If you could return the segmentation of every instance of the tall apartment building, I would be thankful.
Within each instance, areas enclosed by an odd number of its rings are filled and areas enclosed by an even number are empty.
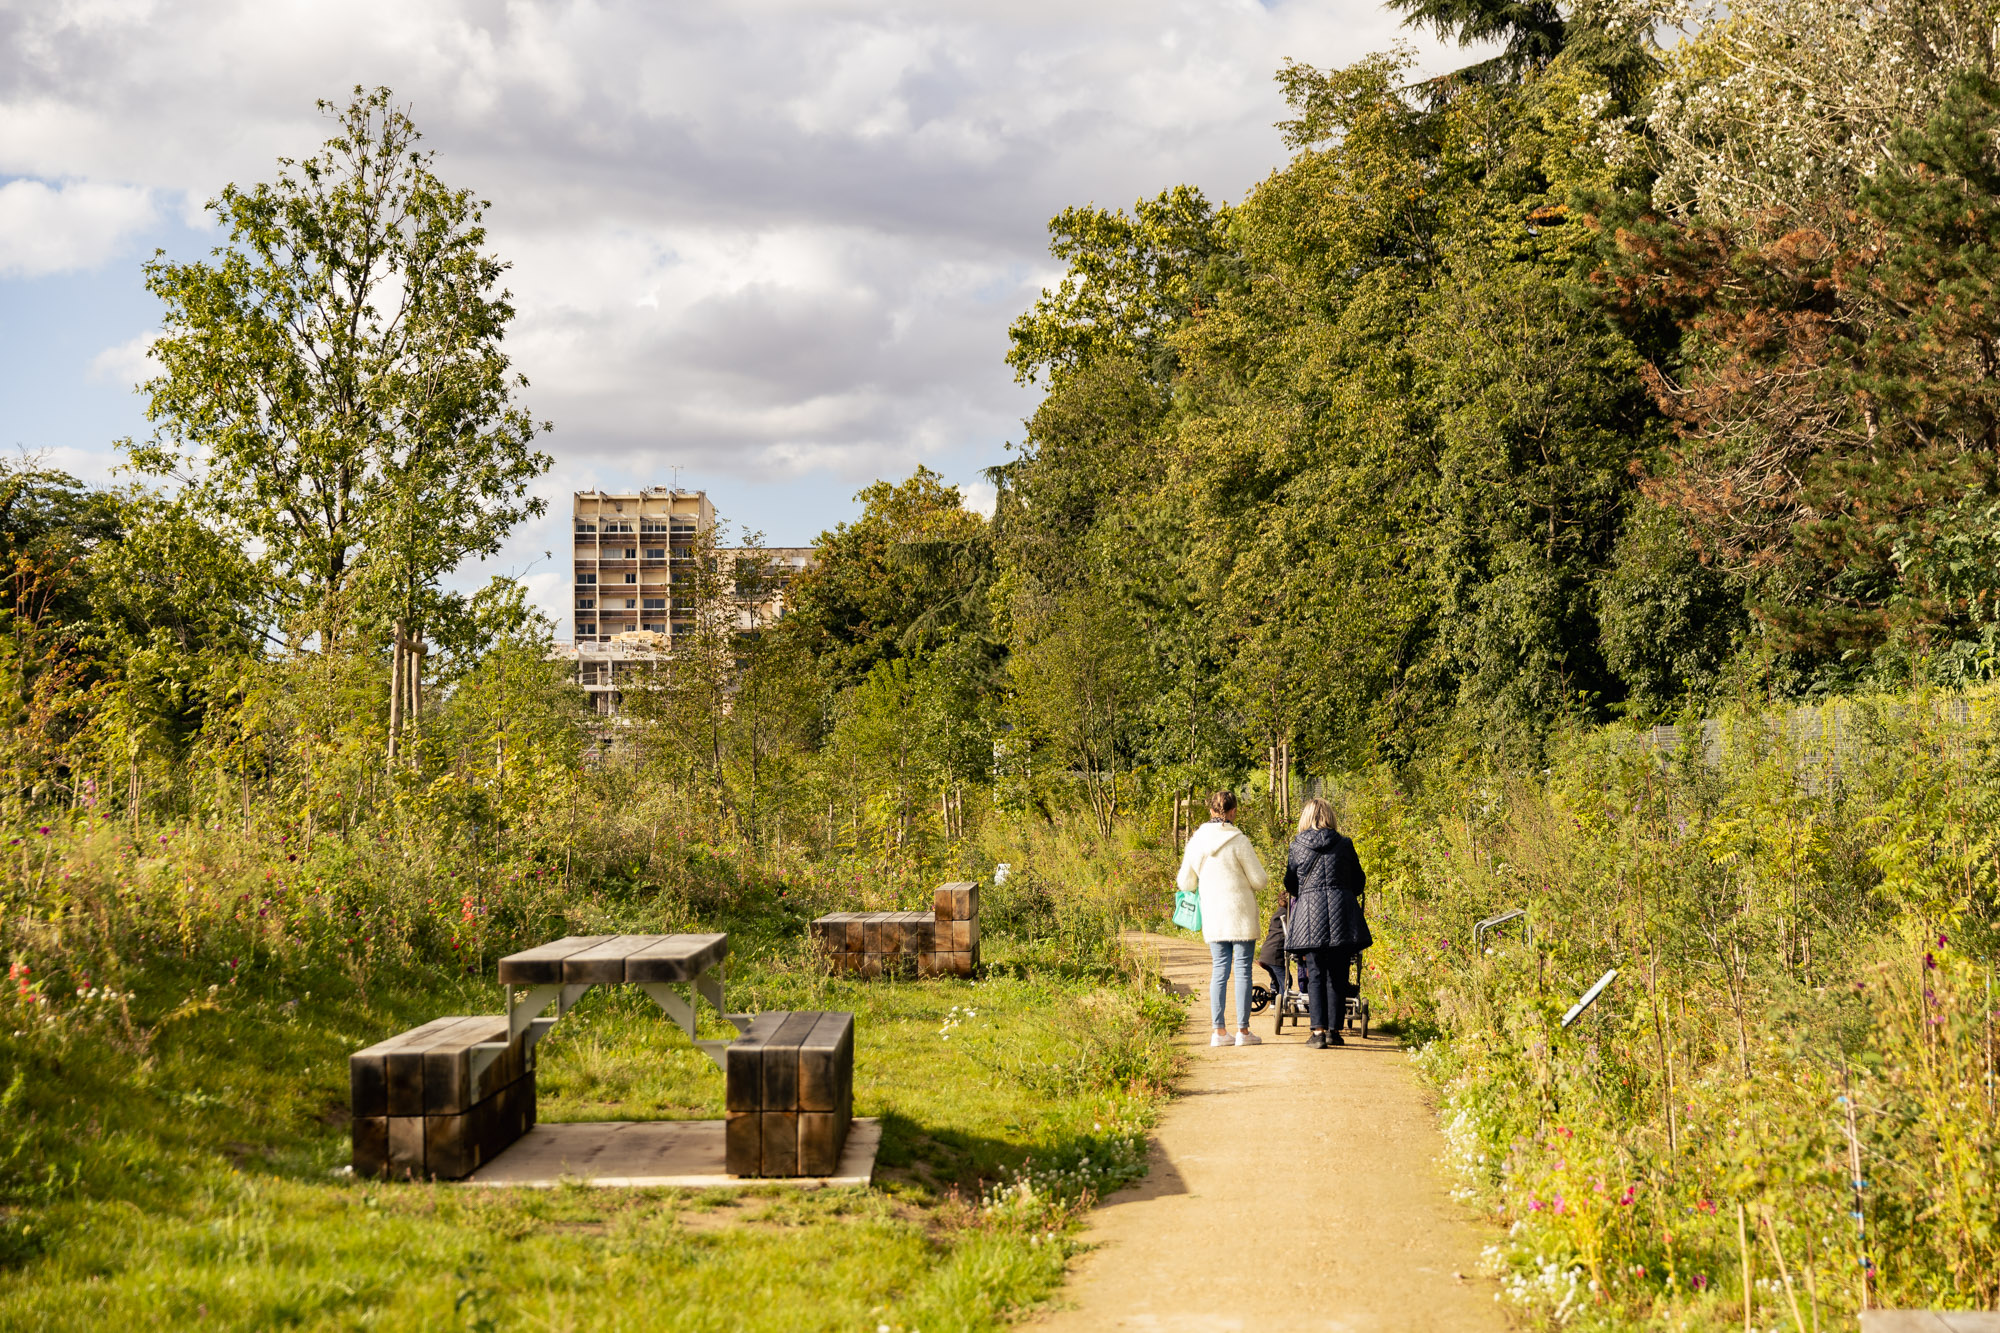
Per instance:
[[[652,487],[632,493],[576,492],[573,498],[573,645],[556,649],[558,658],[575,662],[577,682],[590,694],[595,711],[605,717],[621,713],[625,689],[669,658],[674,639],[693,630],[695,608],[689,593],[700,535],[715,524],[714,510],[704,492]],[[791,579],[810,564],[812,548],[761,548],[755,553],[762,568],[754,577],[741,567],[752,552],[747,548],[720,548],[715,554],[726,572],[734,566],[740,573],[725,586],[733,588],[738,627],[753,630],[782,616]]]
[[[657,487],[628,493],[576,492],[573,499],[574,556],[573,619],[576,644],[608,643],[614,634],[645,630],[668,636],[689,623],[693,608],[675,601],[676,570],[683,583],[692,569],[696,538],[714,524],[714,510],[705,493]]]

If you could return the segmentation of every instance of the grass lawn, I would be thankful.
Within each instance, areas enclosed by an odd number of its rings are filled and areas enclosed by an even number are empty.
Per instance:
[[[873,1191],[493,1190],[357,1181],[339,1174],[347,1159],[346,1055],[434,1015],[496,1011],[497,987],[414,974],[358,986],[331,970],[304,982],[248,972],[231,982],[154,963],[130,1000],[72,1008],[60,1024],[38,1025],[21,1005],[0,1012],[0,1300],[0,1328],[99,1329],[135,1325],[401,1329],[942,1330],[994,1328],[1059,1284],[1076,1203],[1143,1171],[1143,1130],[1173,1072],[1167,1037],[1180,1024],[1180,1003],[1120,970],[1041,967],[996,937],[984,981],[856,982],[817,976],[786,943],[732,962],[731,1007],[852,1009],[857,1015],[856,1114],[885,1121]],[[720,1117],[722,1076],[638,991],[593,991],[554,1031],[541,1050],[540,1117],[543,1121]]]

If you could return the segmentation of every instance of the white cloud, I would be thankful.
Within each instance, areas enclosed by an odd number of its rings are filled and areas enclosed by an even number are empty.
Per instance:
[[[125,342],[103,349],[90,362],[90,375],[92,379],[131,389],[154,376],[158,368],[148,357],[148,351],[159,335],[157,331],[148,331]]]
[[[1285,57],[1341,65],[1408,35],[1372,0],[746,0],[727,5],[660,5],[641,0],[178,0],[73,0],[27,5],[0,0],[0,172],[72,183],[13,182],[0,196],[0,272],[45,272],[100,261],[160,206],[189,223],[225,183],[270,179],[277,156],[303,156],[327,134],[312,100],[384,83],[411,105],[444,178],[493,201],[487,220],[520,312],[507,346],[532,383],[525,402],[553,422],[552,518],[519,533],[505,560],[516,566],[564,543],[570,486],[665,481],[679,464],[682,484],[795,487],[817,478],[820,516],[782,527],[736,513],[779,543],[803,541],[842,515],[857,484],[926,463],[961,481],[997,460],[1034,402],[1003,365],[1007,324],[1051,277],[1045,221],[1071,203],[1122,205],[1185,181],[1230,202],[1284,159],[1273,123],[1286,114],[1271,75]],[[131,368],[132,343],[97,358],[110,380]],[[1445,69],[1480,55],[1428,47],[1427,69]]]
[[[73,180],[52,186],[40,180],[14,179],[0,186],[0,277],[31,277],[96,267],[114,256],[133,235],[155,220],[150,192],[141,187]]]
[[[959,484],[963,508],[986,518],[991,518],[997,506],[997,490],[991,483],[980,481]]]

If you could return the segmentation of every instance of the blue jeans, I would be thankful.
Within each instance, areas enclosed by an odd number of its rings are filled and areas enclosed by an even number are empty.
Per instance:
[[[1248,1028],[1251,979],[1251,966],[1255,940],[1209,941],[1213,964],[1211,994],[1212,1026],[1218,1029],[1225,1028],[1225,1002],[1224,987],[1233,972],[1235,1001],[1239,1027]]]

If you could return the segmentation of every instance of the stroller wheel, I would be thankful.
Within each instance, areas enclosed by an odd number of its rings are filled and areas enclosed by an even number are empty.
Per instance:
[[[1262,986],[1252,986],[1250,993],[1250,1012],[1254,1014],[1263,1012],[1270,1004],[1273,998],[1272,991]]]
[[[1364,1039],[1368,1036],[1370,1021],[1370,1013],[1368,1004],[1364,1001],[1359,1004],[1359,1036]]]

